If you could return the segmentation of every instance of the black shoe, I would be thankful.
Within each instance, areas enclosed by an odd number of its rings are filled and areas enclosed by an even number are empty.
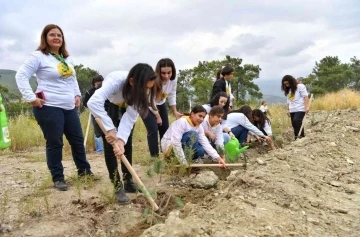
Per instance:
[[[141,192],[141,191],[134,182],[130,174],[124,174],[124,188],[125,192],[132,193]]]
[[[100,180],[100,177],[95,176],[91,171],[90,171],[84,170],[86,171],[78,171],[78,178],[82,178],[85,177],[85,176],[90,178],[96,181],[96,180]]]
[[[65,182],[66,181],[61,180],[60,181],[56,181],[54,182],[54,186],[57,190],[62,191],[67,191],[68,186],[67,185]]]
[[[119,188],[121,189],[117,189],[119,190],[115,192],[116,198],[116,202],[121,205],[126,205],[130,203],[130,200],[126,194],[124,190],[124,188]]]

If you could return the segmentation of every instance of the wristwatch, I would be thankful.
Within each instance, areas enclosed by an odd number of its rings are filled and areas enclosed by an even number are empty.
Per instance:
[[[231,132],[231,130],[230,130],[226,133],[230,134]]]

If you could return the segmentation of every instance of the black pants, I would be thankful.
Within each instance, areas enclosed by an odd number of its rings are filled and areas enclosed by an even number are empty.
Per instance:
[[[291,122],[294,130],[294,136],[296,140],[298,137],[299,132],[305,115],[305,112],[292,112],[294,113],[290,113],[291,118]],[[303,128],[301,134],[299,138],[304,137],[305,137],[304,129]]]
[[[102,135],[104,147],[105,160],[106,164],[109,174],[110,179],[113,183],[116,189],[123,186],[121,182],[120,177],[118,170],[118,164],[117,159],[114,153],[112,145],[107,142],[103,133]],[[121,108],[114,104],[110,103],[108,109],[107,107],[107,112],[109,116],[112,120],[115,127],[117,128],[120,122],[121,116],[126,112],[126,108]],[[125,155],[130,164],[132,164],[132,142],[133,128],[127,142],[124,147],[125,151],[124,155]],[[121,168],[124,175],[129,175],[130,173],[126,167],[122,162],[121,164]]]
[[[150,110],[146,118],[143,118],[143,121],[147,130],[147,137],[150,154],[153,158],[159,156],[159,143],[158,132],[160,136],[160,141],[167,130],[169,126],[168,112],[167,110],[166,103],[165,103],[161,105],[157,105],[158,111],[159,109],[159,114],[162,120],[162,125],[159,126],[156,121],[156,117]]]

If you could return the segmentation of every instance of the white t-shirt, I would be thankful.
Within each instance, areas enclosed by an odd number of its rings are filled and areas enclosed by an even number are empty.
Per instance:
[[[204,129],[204,132],[209,131],[215,135],[216,137],[216,139],[215,144],[222,147],[224,146],[224,139],[222,129],[223,131],[221,124],[219,124],[215,126],[212,127],[209,122],[209,115],[206,115],[205,119],[204,117],[204,120],[201,125]],[[214,157],[212,158],[216,158],[218,157]]]
[[[92,97],[89,100],[87,104],[89,110],[95,117],[99,117],[102,121],[104,127],[106,131],[114,130],[115,128],[111,118],[107,114],[104,107],[104,102],[108,99],[112,103],[117,105],[121,107],[125,106],[122,91],[124,85],[128,74],[128,72],[124,71],[116,71],[107,75],[102,83],[102,87],[96,90]],[[126,143],[133,127],[138,117],[138,112],[131,106],[126,106],[126,112],[122,116],[119,125],[117,129],[116,137],[122,139]]]
[[[305,102],[304,97],[308,96],[308,93],[305,86],[306,85],[300,84],[297,85],[297,90],[295,91],[295,95],[294,95],[290,92],[287,97],[287,102],[289,105],[289,111],[290,113],[297,112],[305,112]]]
[[[263,106],[265,105],[261,105],[259,109],[264,113],[266,113],[268,110],[268,106],[267,105]]]
[[[232,112],[234,113],[230,113],[227,115],[226,126],[231,129],[240,125],[254,134],[263,137],[264,135],[257,127],[252,124],[246,116],[242,113]]]
[[[38,84],[36,92],[43,91],[45,97],[45,101],[44,105],[61,108],[67,110],[75,109],[75,96],[81,96],[77,80],[73,61],[70,56],[65,59],[65,61],[72,71],[71,76],[64,77],[59,73],[58,69],[60,61],[50,54],[48,55],[44,54],[40,51],[35,51],[30,56],[21,66],[18,70],[15,77],[19,89],[24,99],[28,102],[35,101],[36,97],[29,83],[29,79],[35,74],[36,75]]]
[[[181,139],[184,134],[189,131],[196,131],[198,134],[200,144],[204,149],[207,154],[213,158],[217,158],[220,156],[214,148],[210,144],[204,133],[204,129],[201,125],[197,126],[193,126],[189,121],[189,117],[182,117],[182,118],[175,120],[170,126],[166,132],[161,140],[161,149],[163,153],[167,153],[169,149],[173,149],[176,156],[182,164],[187,164],[184,151],[182,147]]]
[[[155,104],[160,105],[161,105],[165,103],[167,97],[170,106],[175,105],[176,105],[176,94],[177,82],[177,78],[173,79],[175,80],[169,80],[167,83],[162,85],[162,100],[159,102]]]

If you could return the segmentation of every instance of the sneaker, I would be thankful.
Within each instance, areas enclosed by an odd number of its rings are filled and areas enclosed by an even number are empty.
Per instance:
[[[126,194],[124,188],[121,187],[118,191],[115,192],[116,200],[117,203],[121,205],[126,205],[130,203],[130,200]]]
[[[203,164],[204,163],[202,158],[196,158],[198,159],[194,159],[193,162],[196,164]]]
[[[62,191],[67,191],[68,186],[67,185],[64,180],[59,180],[61,181],[56,181],[54,182],[54,186],[57,190]]]
[[[78,174],[78,178],[84,178],[85,176],[96,181],[101,179],[99,178],[101,177],[96,176],[90,171],[79,171]]]

